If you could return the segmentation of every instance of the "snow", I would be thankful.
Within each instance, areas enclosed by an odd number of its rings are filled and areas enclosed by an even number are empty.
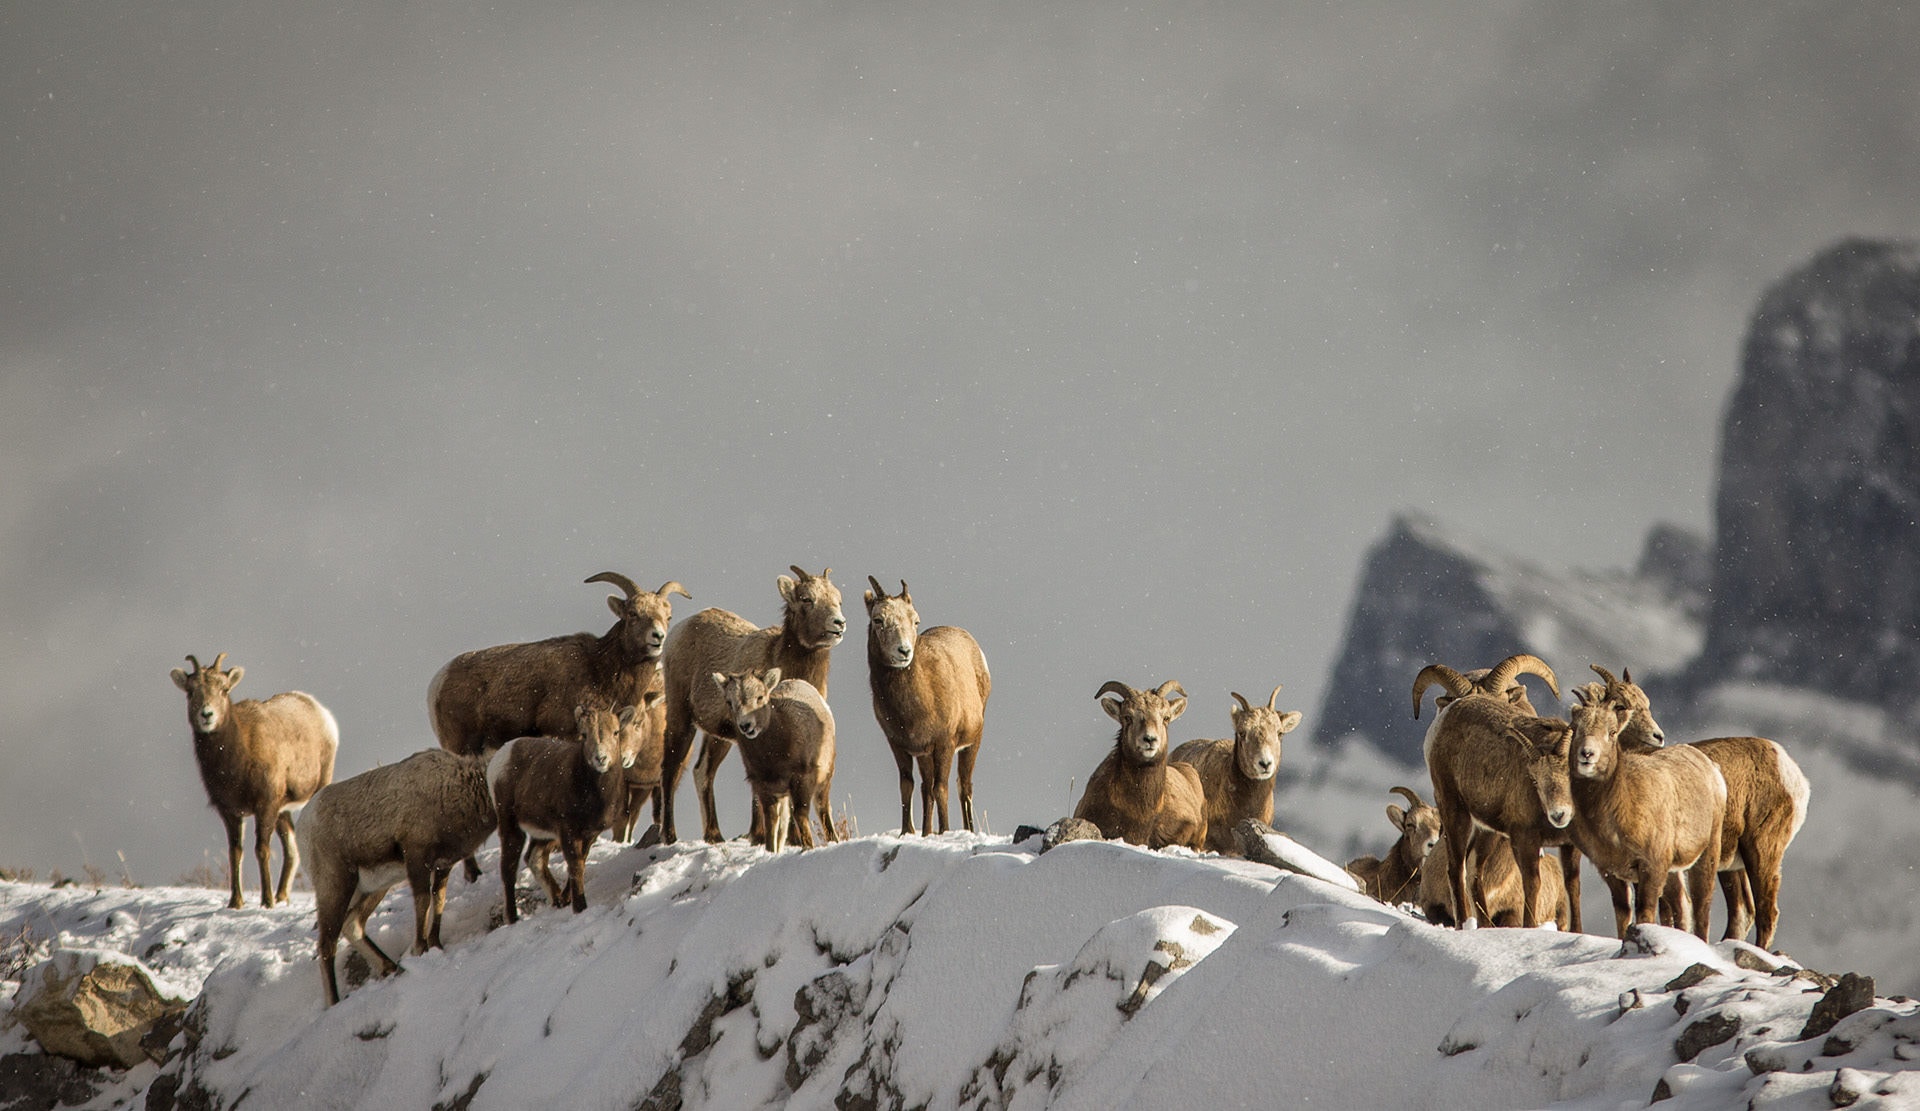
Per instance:
[[[371,1107],[762,1107],[1093,1108],[1367,1106],[1612,1108],[1645,1105],[1664,1080],[1674,1108],[1824,1105],[1837,1079],[1889,1107],[1920,1098],[1920,1006],[1883,1000],[1804,1042],[1797,1036],[1821,990],[1803,973],[1752,970],[1757,950],[1650,927],[1620,941],[1544,930],[1441,930],[1335,884],[1250,862],[1101,842],[1072,842],[1039,856],[1036,842],[955,833],[926,839],[877,836],[777,857],[745,844],[595,848],[584,914],[537,905],[521,923],[502,928],[496,874],[472,886],[456,880],[444,927],[447,949],[404,959],[401,975],[352,985],[339,1006],[323,1008],[306,893],[287,908],[226,911],[220,891],[0,885],[0,933],[70,949],[110,949],[143,960],[172,991],[199,997],[163,1079],[228,1106]],[[373,917],[372,936],[397,954],[411,935],[411,902],[402,888]],[[1695,1023],[1738,1021],[1730,1037],[1680,1063],[1674,1045]],[[135,1099],[162,1071],[145,1065],[109,1083],[94,1105]],[[32,1051],[5,1002],[0,1004],[0,1052]],[[1293,839],[1273,838],[1290,863],[1314,867],[1319,855]]]

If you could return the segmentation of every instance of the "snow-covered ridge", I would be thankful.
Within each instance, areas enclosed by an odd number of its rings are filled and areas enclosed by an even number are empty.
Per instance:
[[[213,1105],[379,1107],[1133,1107],[1273,1105],[1598,1108],[1645,1104],[1664,1081],[1674,1108],[1739,1106],[1754,1097],[1824,1094],[1835,1080],[1920,1099],[1920,1080],[1907,1065],[1920,1040],[1920,1006],[1883,1002],[1804,1042],[1798,1036],[1820,989],[1736,942],[1711,947],[1671,930],[1647,929],[1636,944],[1543,931],[1438,929],[1330,884],[1248,863],[1095,842],[1069,844],[1043,856],[1002,839],[956,834],[926,839],[881,836],[775,858],[740,844],[643,850],[602,846],[591,866],[587,913],[541,909],[517,926],[490,930],[498,885],[458,886],[448,907],[446,950],[404,960],[404,974],[355,986],[337,1008],[323,1009],[305,895],[290,910],[221,912],[215,892],[60,890],[0,884],[0,932],[25,924],[69,944],[140,947],[156,969],[205,984],[165,1075],[129,1074],[120,1095],[151,1085],[151,1105],[204,1097]],[[403,893],[375,916],[376,938],[400,948],[411,926]]]

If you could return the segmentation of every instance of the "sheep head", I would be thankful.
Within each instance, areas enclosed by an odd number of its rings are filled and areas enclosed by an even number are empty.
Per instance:
[[[1620,751],[1620,735],[1633,716],[1633,709],[1619,693],[1617,684],[1590,683],[1573,691],[1573,702],[1568,712],[1571,742],[1570,755],[1570,775],[1584,779],[1609,780],[1616,772]]]
[[[1232,714],[1235,738],[1234,750],[1236,763],[1241,774],[1248,779],[1257,781],[1271,779],[1276,774],[1281,757],[1283,736],[1298,726],[1303,717],[1300,711],[1278,712],[1274,705],[1282,686],[1276,685],[1265,706],[1255,706],[1237,692],[1230,692],[1236,704]]]
[[[1442,709],[1458,698],[1474,693],[1502,697],[1527,716],[1535,716],[1536,712],[1517,676],[1530,673],[1544,680],[1557,699],[1559,693],[1556,677],[1548,665],[1535,655],[1520,653],[1509,657],[1492,667],[1471,670],[1463,674],[1443,665],[1434,664],[1424,668],[1416,678],[1412,694],[1414,715],[1418,719],[1424,692],[1431,685],[1441,685],[1446,692],[1436,697],[1436,710]]]
[[[1442,832],[1438,810],[1425,802],[1412,788],[1397,786],[1390,789],[1408,799],[1409,807],[1403,811],[1398,805],[1389,804],[1386,809],[1387,816],[1401,836],[1394,850],[1403,854],[1403,864],[1411,870],[1420,867],[1438,844]]]
[[[615,710],[599,706],[580,705],[575,708],[576,726],[587,764],[597,774],[605,773],[618,764],[623,768],[631,767],[639,747],[627,739],[636,731],[631,729],[638,716],[638,711],[631,705]]]
[[[1567,722],[1555,718],[1524,717],[1509,726],[1507,738],[1520,747],[1521,762],[1548,823],[1557,829],[1564,829],[1572,819],[1573,807],[1569,774],[1569,759],[1572,731]]]
[[[670,593],[691,599],[690,595],[678,581],[669,581],[654,592],[645,592],[631,579],[616,572],[606,571],[587,578],[584,583],[606,582],[622,588],[624,596],[610,594],[606,602],[620,623],[623,646],[632,657],[644,660],[657,659],[663,647],[671,617]]]
[[[1660,747],[1664,745],[1664,732],[1651,713],[1650,700],[1644,690],[1631,679],[1630,671],[1623,668],[1621,678],[1617,679],[1608,671],[1596,664],[1590,668],[1605,680],[1609,695],[1619,699],[1630,709],[1630,720],[1619,736],[1621,744],[1631,747]]]
[[[902,669],[912,665],[921,621],[903,579],[899,595],[888,596],[878,580],[869,575],[870,588],[863,596],[869,617],[869,637],[872,644],[871,658],[878,660],[889,668]]]
[[[1169,725],[1185,711],[1187,700],[1186,693],[1177,681],[1169,680],[1156,689],[1148,691],[1137,690],[1119,681],[1109,681],[1095,695],[1103,710],[1121,725],[1116,740],[1121,754],[1132,762],[1144,764],[1164,761],[1168,752]]]
[[[770,695],[781,680],[780,668],[772,668],[763,674],[750,671],[726,674],[718,672],[711,673],[710,680],[718,687],[727,707],[727,721],[742,739],[752,740],[765,730],[771,715]]]
[[[187,694],[190,726],[198,733],[211,733],[218,729],[231,710],[230,690],[244,677],[244,667],[221,670],[226,653],[218,654],[211,665],[203,667],[194,655],[189,654],[184,658],[193,665],[191,671],[176,667],[169,672],[173,682]]]
[[[785,605],[782,625],[794,635],[802,646],[810,650],[829,649],[837,645],[844,636],[846,629],[841,592],[830,582],[831,567],[816,577],[796,565],[789,568],[799,577],[778,576],[777,584]]]

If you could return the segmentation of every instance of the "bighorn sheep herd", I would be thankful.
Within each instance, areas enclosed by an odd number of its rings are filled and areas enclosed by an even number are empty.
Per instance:
[[[675,841],[675,794],[697,731],[704,740],[693,765],[705,839],[722,839],[712,786],[721,760],[738,745],[752,802],[750,841],[768,853],[815,847],[814,817],[828,843],[844,836],[831,808],[838,738],[827,694],[831,655],[848,628],[830,569],[814,576],[797,566],[777,578],[781,620],[768,628],[712,607],[673,625],[670,595],[691,596],[676,580],[650,592],[611,570],[584,580],[613,584],[611,629],[468,651],[452,658],[428,683],[428,718],[440,746],[332,783],[340,730],[313,696],[291,691],[260,702],[230,700],[244,669],[191,663],[170,673],[187,698],[195,762],[228,836],[230,907],[241,908],[241,824],[252,814],[264,907],[289,900],[294,867],[304,860],[313,891],[326,1002],[340,999],[334,959],[342,936],[383,976],[399,967],[366,933],[369,915],[403,879],[413,891],[415,954],[438,946],[450,867],[465,860],[470,882],[479,875],[474,853],[497,833],[505,923],[520,919],[517,880],[524,858],[553,905],[586,910],[589,848],[604,831],[630,841],[645,802],[656,820],[644,843]],[[1531,674],[1559,699],[1558,679],[1543,659],[1524,653],[1464,673],[1434,662],[1413,677],[1412,708],[1418,720],[1427,690],[1439,688],[1423,748],[1434,803],[1408,785],[1390,788],[1406,802],[1385,807],[1396,838],[1384,857],[1360,856],[1347,865],[1365,894],[1445,926],[1509,925],[1580,930],[1579,861],[1591,859],[1612,894],[1616,931],[1654,921],[1707,935],[1715,877],[1725,894],[1727,937],[1774,943],[1783,855],[1806,818],[1810,785],[1783,746],[1759,737],[1727,737],[1669,746],[1646,693],[1625,669],[1573,690],[1563,717],[1541,716],[1519,678]],[[1105,837],[1156,849],[1239,855],[1238,830],[1271,825],[1283,740],[1303,714],[1277,708],[1278,684],[1263,705],[1230,691],[1232,737],[1173,742],[1189,694],[1171,678],[1148,690],[1109,680],[1094,697],[1118,728],[1073,809]],[[869,575],[867,666],[874,717],[898,770],[902,836],[949,832],[949,774],[957,785],[960,826],[978,830],[973,782],[993,683],[979,642],[956,625],[923,629],[906,582],[892,595]],[[284,857],[277,887],[270,882],[270,840],[278,832]],[[566,860],[564,883],[549,871],[555,845]],[[1544,848],[1559,847],[1559,867],[1546,867]],[[920,823],[914,821],[915,769],[919,774]]]

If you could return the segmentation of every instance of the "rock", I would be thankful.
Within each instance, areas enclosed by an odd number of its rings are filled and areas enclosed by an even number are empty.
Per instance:
[[[1061,819],[1047,828],[1043,841],[1041,850],[1042,854],[1060,845],[1072,841],[1089,840],[1104,840],[1102,833],[1094,823],[1083,819],[1069,817]]]
[[[86,1073],[71,1059],[38,1053],[0,1055],[0,1107],[8,1111],[51,1111],[55,1108],[76,1106],[88,1102],[97,1093],[97,1087]]]
[[[1739,1018],[1733,1015],[1724,1013],[1713,1013],[1705,1016],[1687,1026],[1675,1043],[1674,1047],[1677,1058],[1683,1062],[1691,1061],[1706,1049],[1724,1043],[1737,1033],[1741,1025]]]
[[[1841,1020],[1871,1005],[1874,998],[1874,982],[1872,978],[1846,972],[1815,1005],[1805,1026],[1796,1040],[1807,1040],[1827,1033]]]
[[[46,1051],[94,1067],[109,1065],[125,1069],[154,1058],[140,1042],[160,1021],[182,1014],[186,1001],[166,996],[155,986],[151,972],[132,958],[102,950],[60,950],[25,974],[16,998],[14,1016]]]

